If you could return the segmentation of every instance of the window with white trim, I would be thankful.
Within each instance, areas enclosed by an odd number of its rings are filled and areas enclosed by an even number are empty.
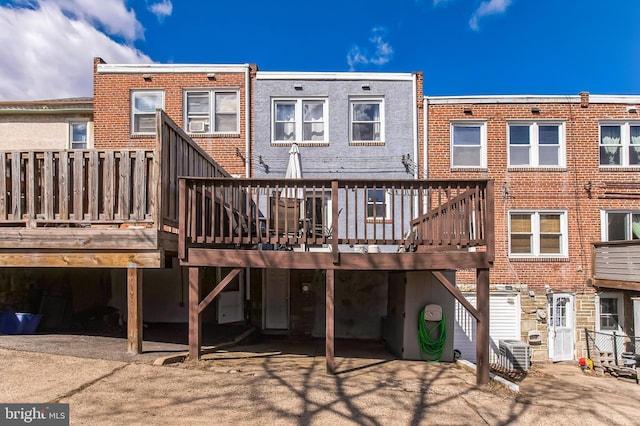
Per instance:
[[[603,217],[603,239],[606,241],[623,241],[640,239],[640,211],[605,211]]]
[[[155,134],[156,128],[156,108],[164,109],[164,92],[155,90],[140,90],[131,92],[131,112],[132,134]]]
[[[482,122],[451,122],[451,168],[486,167],[486,150],[487,140],[486,123]]]
[[[89,125],[88,120],[70,120],[68,123],[68,128],[69,132],[68,137],[68,145],[69,149],[87,149],[89,146]]]
[[[509,215],[509,255],[515,257],[555,257],[567,255],[567,225],[566,212],[562,211],[512,211]]]
[[[371,220],[384,219],[389,218],[389,202],[387,194],[383,189],[367,189],[367,219]]]
[[[239,133],[239,112],[240,108],[238,91],[232,90],[191,90],[185,92],[185,107],[184,105],[185,117],[184,122],[188,133],[203,133],[207,134],[216,133]]]
[[[623,310],[623,294],[620,292],[603,292],[596,294],[595,298],[596,306],[596,330],[604,332],[622,331],[622,326],[624,321]]]
[[[325,99],[273,99],[273,110],[272,137],[274,142],[289,142],[293,143],[318,142],[328,142],[327,127],[327,103]]]
[[[380,142],[384,141],[384,108],[383,99],[350,99],[350,142]]]
[[[629,122],[621,123],[617,123],[600,123],[600,129],[599,144],[600,166],[629,167],[640,166],[640,122]]]
[[[564,167],[565,163],[564,156],[565,138],[564,123],[540,122],[512,122],[508,124],[509,167]]]

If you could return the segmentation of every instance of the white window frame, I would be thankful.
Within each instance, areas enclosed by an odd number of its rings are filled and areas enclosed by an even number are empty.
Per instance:
[[[329,107],[327,97],[286,97],[284,98],[272,98],[271,107],[271,140],[272,144],[290,144],[295,143],[300,145],[317,143],[324,144],[329,143],[329,122],[328,118],[329,112]],[[323,140],[304,140],[304,123],[303,106],[305,102],[314,103],[321,103],[323,107]],[[294,126],[295,138],[290,140],[282,140],[276,139],[276,105],[280,103],[294,104]]]
[[[153,132],[144,132],[136,131],[135,124],[135,119],[136,115],[149,115],[153,114],[155,122],[155,116],[156,112],[155,109],[152,113],[143,111],[137,112],[135,108],[135,99],[137,94],[148,93],[160,94],[161,98],[161,104],[160,108],[164,110],[165,98],[164,90],[152,89],[132,89],[130,97],[131,100],[130,104],[131,122],[131,133],[135,135],[155,135],[155,125]]]
[[[76,118],[72,119],[67,119],[67,149],[88,149],[92,147],[91,133],[91,121],[87,118]],[[73,126],[77,124],[82,124],[86,125],[86,140],[84,143],[85,147],[74,147],[73,134]]]
[[[366,208],[366,220],[369,221],[386,221],[392,218],[390,216],[390,211],[391,195],[390,191],[382,188],[368,188],[365,190]],[[369,201],[369,191],[380,191],[384,197],[383,205],[384,209],[384,216],[369,216],[369,205],[373,206],[375,204],[379,205],[379,203]]]
[[[487,168],[487,128],[486,121],[452,121],[450,124],[450,165],[452,169]],[[455,134],[454,129],[457,127],[480,127],[480,154],[479,152],[480,160],[478,165],[456,165],[454,162],[454,152],[456,148],[454,144],[454,138]],[[458,145],[458,147],[474,147],[477,145]]]
[[[188,89],[183,92],[183,116],[184,130],[190,134],[240,134],[240,93],[238,89],[230,88],[220,88],[213,89],[209,88],[193,89]],[[221,94],[228,94],[232,93],[236,95],[236,111],[235,130],[216,131],[216,115],[224,115],[224,113],[216,114],[216,95]],[[189,114],[188,107],[188,95],[197,93],[206,93],[209,98],[209,109],[208,114],[197,113]],[[191,117],[206,118],[208,121],[208,129],[201,131],[190,130],[189,121]]]
[[[550,121],[541,120],[533,121],[528,121],[510,120],[507,124],[507,163],[509,168],[566,168],[566,127],[565,122],[556,120]],[[540,165],[540,157],[539,152],[540,146],[545,146],[539,143],[539,130],[541,126],[558,126],[558,137],[559,141],[558,152],[558,164],[552,165]],[[529,126],[529,145],[530,149],[529,154],[529,164],[513,165],[511,159],[511,133],[510,131],[512,126]]]
[[[625,229],[627,240],[619,240],[622,241],[630,241],[634,240],[633,236],[632,223],[632,219],[633,215],[640,215],[640,210],[624,209],[626,210],[601,210],[601,218],[600,216],[601,224],[601,241],[619,241],[617,240],[610,240],[609,236],[608,215],[611,214],[626,214],[625,223]]]
[[[563,258],[568,257],[568,223],[566,210],[509,210],[508,214],[508,234],[509,258]],[[512,233],[511,226],[511,216],[514,214],[527,214],[531,215],[531,223],[532,245],[531,253],[512,253],[511,238]],[[544,214],[555,214],[560,215],[560,253],[540,253],[540,215]]]
[[[624,317],[624,313],[623,292],[602,292],[595,295],[596,327],[596,331],[606,333],[618,332],[623,333]],[[602,328],[601,319],[603,315],[601,311],[600,300],[601,298],[616,299],[618,320],[616,328]]]
[[[618,121],[600,121],[598,128],[598,141],[599,163],[600,167],[612,168],[635,167],[640,167],[640,162],[631,164],[631,146],[638,146],[631,143],[631,127],[640,127],[640,121]],[[620,131],[621,139],[620,144],[615,145],[609,144],[603,144],[602,137],[602,127],[609,127],[620,127]],[[609,146],[619,147],[619,164],[613,164],[611,163],[603,164],[602,159],[603,156],[602,149]]]
[[[385,118],[384,97],[351,97],[349,100],[349,142],[355,144],[385,144]],[[353,127],[354,122],[353,113],[353,108],[355,104],[378,104],[380,115],[379,119],[380,125],[380,135],[379,140],[354,140]],[[373,122],[371,121],[366,121],[366,123]]]

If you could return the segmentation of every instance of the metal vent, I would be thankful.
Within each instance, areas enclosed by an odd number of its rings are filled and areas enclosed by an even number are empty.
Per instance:
[[[526,371],[530,369],[531,350],[528,344],[524,342],[516,340],[499,340],[499,357],[498,361],[500,366],[501,367],[509,371]]]

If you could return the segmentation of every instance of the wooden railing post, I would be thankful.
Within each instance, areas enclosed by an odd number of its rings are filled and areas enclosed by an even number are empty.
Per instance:
[[[179,181],[179,208],[178,221],[179,225],[178,238],[178,258],[184,260],[186,257],[186,234],[188,226],[187,225],[187,206],[190,204],[187,196],[187,183],[185,178],[181,178]]]
[[[331,191],[332,203],[332,233],[331,237],[333,258],[333,263],[338,265],[339,261],[339,253],[338,249],[339,233],[339,226],[338,222],[339,216],[339,201],[338,190],[339,186],[337,180],[333,180],[331,183],[332,193]]]

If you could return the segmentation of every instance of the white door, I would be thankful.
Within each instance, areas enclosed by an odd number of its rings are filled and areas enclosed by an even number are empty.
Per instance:
[[[243,321],[242,299],[243,299],[240,291],[223,291],[217,296],[218,302],[218,323],[221,324]]]
[[[232,290],[223,291],[216,297],[217,301],[217,317],[219,324],[223,324],[244,321],[244,273],[240,273],[238,277],[234,279],[238,282],[229,284]],[[217,267],[216,278],[218,284],[222,279],[221,269]],[[238,290],[233,290],[234,287]]]
[[[264,329],[284,330],[288,330],[289,310],[289,270],[283,269],[267,269],[264,276],[263,299],[264,325]]]
[[[499,351],[499,340],[520,340],[520,295],[516,293],[492,293],[490,297],[490,362],[497,362]],[[472,362],[476,362],[476,347],[477,335],[475,318],[456,300],[455,304],[454,349],[461,351],[461,358]],[[476,293],[465,293],[465,296],[474,307],[476,306]]]
[[[574,359],[574,295],[565,293],[556,293],[550,298],[549,313],[548,317],[549,319],[549,335],[548,339],[549,345],[549,358],[553,361],[565,361]]]

